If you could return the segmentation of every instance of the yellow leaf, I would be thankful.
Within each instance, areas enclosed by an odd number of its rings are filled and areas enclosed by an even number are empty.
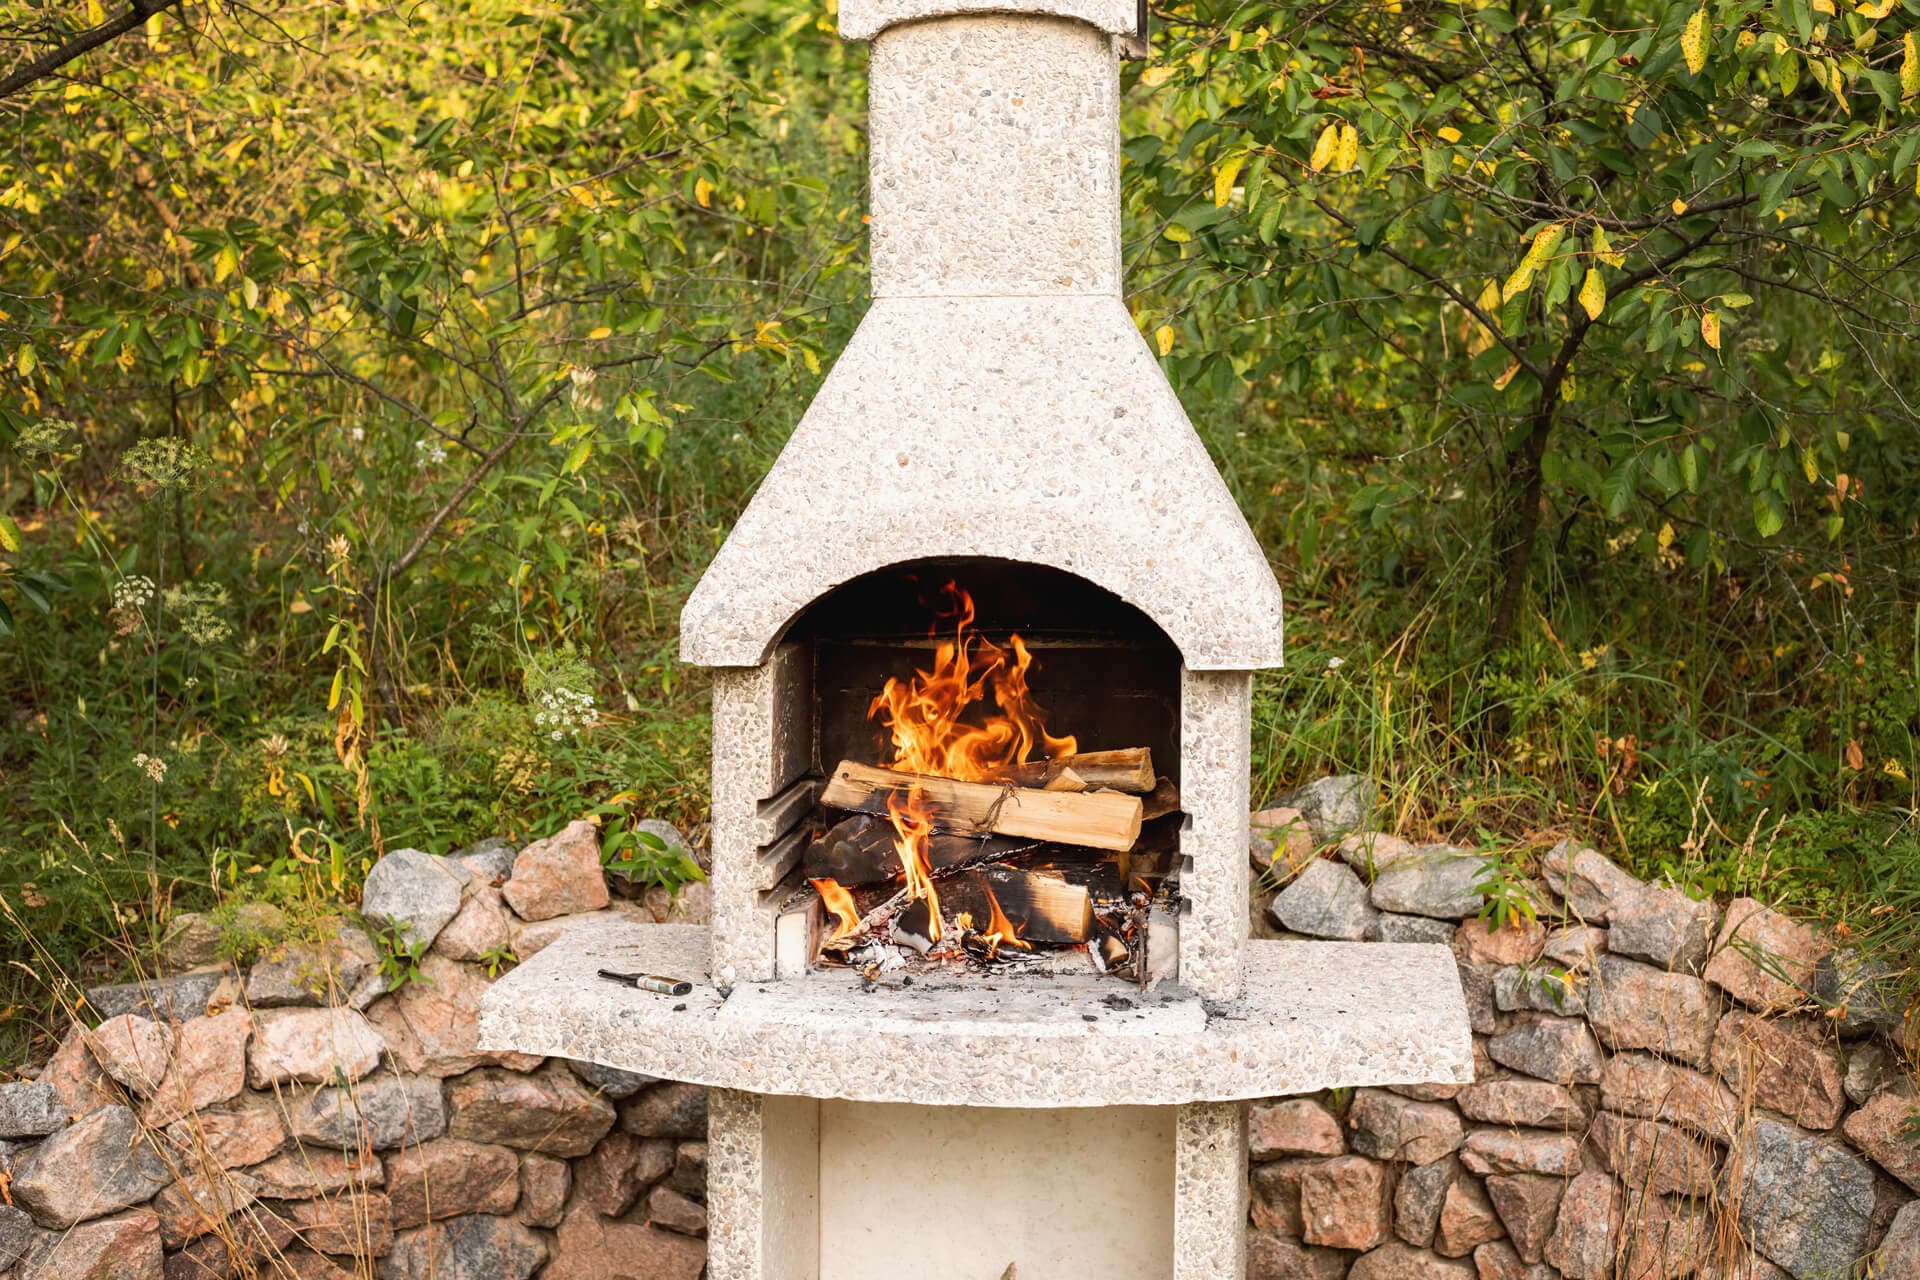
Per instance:
[[[20,376],[25,377],[30,376],[37,366],[37,354],[34,347],[30,344],[24,344],[17,350],[15,360],[16,369]]]
[[[1811,7],[1814,12],[1821,13],[1832,16],[1837,14],[1834,0],[1812,0]]]
[[[23,548],[23,541],[20,529],[16,522],[9,516],[0,513],[0,550],[15,554]]]
[[[87,0],[87,18],[90,26],[97,26],[104,24],[106,20],[106,13],[99,0]]]
[[[1457,143],[1463,138],[1461,131],[1451,126],[1443,126],[1437,132],[1438,136],[1443,140],[1450,143]]]
[[[1803,473],[1810,484],[1817,483],[1819,478],[1818,461],[1812,450],[1803,448],[1801,455],[1801,464]]]
[[[1531,246],[1523,260],[1523,265],[1536,269],[1543,265],[1554,252],[1564,232],[1564,224],[1552,223],[1542,228],[1535,236]]]
[[[1150,67],[1141,73],[1140,83],[1149,87],[1154,87],[1164,83],[1172,76],[1175,66],[1167,64]]]
[[[1186,228],[1176,223],[1167,226],[1163,232],[1164,237],[1169,241],[1176,244],[1189,242],[1192,237],[1191,232]]]
[[[1588,268],[1578,296],[1578,301],[1587,314],[1590,320],[1598,320],[1603,312],[1607,299],[1604,283],[1597,268]]]
[[[1701,317],[1701,330],[1702,336],[1708,346],[1717,351],[1721,348],[1720,317],[1718,311],[1709,311]]]
[[[1671,202],[1670,207],[1672,211],[1676,216],[1685,214],[1689,206],[1687,201],[1676,197]]]
[[[1336,156],[1340,143],[1340,124],[1336,122],[1327,125],[1318,138],[1309,159],[1310,169],[1314,172],[1322,172]]]
[[[296,598],[288,604],[288,612],[297,615],[303,615],[313,611],[313,606],[303,598]]]
[[[1349,124],[1341,126],[1336,166],[1339,171],[1350,171],[1357,167],[1359,152],[1359,142],[1357,130],[1353,125]]]
[[[1873,21],[1882,20],[1891,13],[1894,7],[1895,0],[1879,0],[1879,3],[1862,3],[1857,6],[1856,13]]]
[[[1913,31],[1908,31],[1903,38],[1903,56],[1899,74],[1899,82],[1901,86],[1903,98],[1910,98],[1920,94],[1920,42]]]
[[[1163,357],[1170,355],[1174,345],[1176,336],[1174,329],[1169,325],[1162,325],[1156,330],[1155,337],[1159,355]]]
[[[1675,537],[1675,532],[1670,522],[1664,522],[1655,537],[1659,550],[1664,551],[1670,547]]]
[[[1501,301],[1506,301],[1527,290],[1531,285],[1534,273],[1533,267],[1524,262],[1503,282],[1500,289]]]
[[[238,254],[231,245],[225,245],[215,254],[214,265],[216,283],[222,282],[237,272],[239,268]]]
[[[1619,268],[1624,266],[1625,256],[1613,250],[1604,228],[1596,225],[1592,236],[1591,251],[1594,258],[1608,266]]]
[[[1681,39],[1681,46],[1689,72],[1696,75],[1704,69],[1708,56],[1709,21],[1706,9],[1702,7],[1696,10],[1686,23]]]
[[[596,341],[604,339],[611,336],[612,331],[610,327],[606,326],[599,326],[590,331],[587,339]]]
[[[703,208],[711,207],[712,185],[703,177],[697,177],[694,187],[694,193],[697,203]]]
[[[1214,171],[1213,196],[1216,207],[1223,207],[1231,200],[1235,182],[1246,161],[1245,153],[1224,159]]]
[[[1507,368],[1493,383],[1494,389],[1504,391],[1521,369],[1521,363],[1516,359]]]

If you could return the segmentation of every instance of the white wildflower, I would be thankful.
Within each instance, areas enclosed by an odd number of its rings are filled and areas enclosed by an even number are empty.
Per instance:
[[[447,460],[447,451],[441,443],[435,440],[419,439],[414,442],[416,468],[421,470],[440,465]]]
[[[1329,671],[1337,670],[1344,665],[1344,659],[1338,656],[1328,657],[1326,666]]]
[[[138,611],[153,600],[156,590],[154,582],[144,575],[132,575],[114,582],[111,587],[112,608],[116,610]]]
[[[133,758],[134,766],[143,771],[150,780],[156,784],[164,781],[167,771],[167,764],[163,759],[139,752]]]

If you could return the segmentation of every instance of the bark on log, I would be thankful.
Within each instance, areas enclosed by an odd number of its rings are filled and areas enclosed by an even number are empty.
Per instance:
[[[842,760],[823,793],[820,802],[828,807],[884,815],[890,793],[918,786],[933,811],[936,829],[954,833],[983,835],[989,832],[1119,851],[1131,848],[1139,833],[1143,809],[1140,797],[1116,792],[1057,793],[998,783],[976,783],[904,773]]]
[[[995,780],[1011,781],[1018,785],[1046,788],[1064,772],[1070,771],[1080,779],[1088,790],[1109,789],[1132,793],[1144,793],[1154,790],[1156,779],[1149,748],[1140,747],[1080,753],[1013,766],[997,775]]]
[[[892,825],[884,816],[857,814],[832,826],[809,845],[801,862],[807,878],[829,878],[848,888],[899,879],[904,873]],[[933,875],[941,876],[968,864],[1008,859],[1040,847],[1039,841],[993,836],[986,837],[937,832],[928,839],[927,856]]]
[[[1071,884],[1059,876],[996,864],[963,872],[938,886],[944,915],[951,919],[963,912],[970,913],[975,931],[987,932],[993,915],[987,896],[989,890],[1019,939],[1039,945],[1063,946],[1086,942],[1093,930],[1092,900],[1086,887]]]

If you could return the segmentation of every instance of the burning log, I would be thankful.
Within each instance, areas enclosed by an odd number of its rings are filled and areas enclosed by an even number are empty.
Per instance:
[[[978,925],[996,919],[995,904],[1020,941],[1042,945],[1065,946],[1086,942],[1094,930],[1092,904],[1087,888],[1070,884],[1058,876],[998,864],[961,873],[942,884],[942,905],[952,914],[968,913]]]
[[[858,813],[827,830],[808,847],[802,863],[806,877],[830,879],[842,885],[858,886],[898,879],[905,873],[893,825],[883,817]],[[1008,859],[1039,846],[1037,841],[935,832],[926,841],[925,855],[932,875],[941,876],[972,863]]]
[[[1048,760],[1013,765],[992,773],[989,780],[1013,782],[1017,785],[1052,790],[1094,790],[1107,789],[1133,793],[1144,793],[1154,791],[1156,779],[1149,748],[1140,747],[1062,755]],[[1055,786],[1056,781],[1069,772],[1085,785],[1079,788]]]
[[[976,835],[995,833],[1118,851],[1130,849],[1140,832],[1143,804],[1138,796],[1111,792],[1049,792],[995,783],[978,783],[904,773],[842,760],[822,795],[820,802],[829,807],[869,814],[886,814],[889,795],[909,787],[919,787],[935,814],[937,825],[946,832]]]

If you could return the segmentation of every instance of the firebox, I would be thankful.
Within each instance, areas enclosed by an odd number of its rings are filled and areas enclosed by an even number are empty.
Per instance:
[[[493,986],[480,1017],[486,1047],[569,1057],[710,1086],[709,1275],[715,1280],[811,1280],[877,1266],[902,1277],[1239,1277],[1244,1274],[1245,1099],[1339,1086],[1467,1082],[1472,1072],[1468,1015],[1446,946],[1251,941],[1248,935],[1252,673],[1281,662],[1281,595],[1266,559],[1122,301],[1118,58],[1141,41],[1136,0],[840,0],[841,34],[870,42],[872,306],[682,613],[682,659],[714,670],[710,926],[584,923]],[[594,980],[600,969],[671,977],[658,992]]]

